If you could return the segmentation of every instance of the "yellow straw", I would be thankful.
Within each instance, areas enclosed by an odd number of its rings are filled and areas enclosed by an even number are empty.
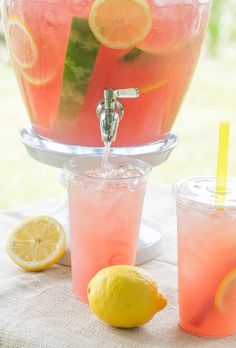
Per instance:
[[[229,147],[229,140],[230,126],[229,122],[225,121],[224,121],[220,123],[219,134],[219,140],[218,157],[217,172],[216,187],[216,191],[217,195],[222,195],[224,199],[225,196],[227,184],[228,159]]]

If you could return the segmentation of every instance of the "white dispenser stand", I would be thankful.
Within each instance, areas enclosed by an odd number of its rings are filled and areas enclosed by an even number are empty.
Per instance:
[[[41,137],[35,133],[30,125],[28,125],[20,131],[20,138],[31,157],[40,162],[52,166],[62,168],[64,161],[72,157],[81,155],[82,154],[103,154],[103,147],[93,147],[69,145],[60,143]],[[178,139],[175,133],[168,133],[165,137],[154,143],[140,146],[120,147],[111,147],[111,154],[129,156],[135,157],[150,163],[154,167],[166,161],[170,154],[177,144]],[[149,217],[143,217],[142,220],[137,247],[136,262],[136,266],[147,262],[157,256],[161,250],[161,241],[162,237],[160,228],[152,221],[147,218]],[[63,224],[67,235],[67,245],[65,253],[59,263],[65,265],[70,266],[70,237],[69,230],[68,207],[67,200],[65,200],[52,211],[48,212]]]

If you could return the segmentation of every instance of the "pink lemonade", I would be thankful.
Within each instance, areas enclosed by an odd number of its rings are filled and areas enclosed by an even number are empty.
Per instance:
[[[74,292],[75,296],[87,303],[87,286],[91,278],[100,270],[108,266],[124,264],[133,265],[135,261],[136,247],[142,211],[146,180],[147,175],[150,170],[150,166],[140,161],[125,158],[113,157],[109,158],[109,166],[107,174],[101,164],[101,157],[87,156],[83,156],[68,161],[65,167],[66,173],[68,180],[68,190],[70,221],[72,273]]]
[[[228,192],[226,196],[224,206],[216,205],[214,192],[215,182],[215,178],[193,178],[182,182],[177,188],[176,194],[177,202],[178,240],[178,265],[180,326],[188,332],[199,336],[220,337],[236,334],[236,211],[236,179],[228,180]]]
[[[210,12],[211,0],[121,0],[117,15],[117,0],[105,0],[110,8],[109,16],[114,15],[116,21],[123,20],[123,22],[132,20],[132,7],[138,4],[142,8],[149,6],[151,15],[151,26],[144,39],[126,48],[114,48],[112,41],[108,46],[96,38],[90,27],[88,20],[94,0],[5,0],[3,4],[3,15],[8,46],[22,96],[34,129],[39,135],[65,143],[95,146],[102,146],[99,125],[95,113],[96,105],[103,95],[104,88],[121,88],[136,87],[140,89],[142,95],[136,101],[124,100],[126,115],[120,124],[117,139],[113,146],[148,144],[157,140],[170,131],[191,80],[199,55]],[[129,6],[124,12],[123,1]],[[133,35],[142,29],[138,26]]]

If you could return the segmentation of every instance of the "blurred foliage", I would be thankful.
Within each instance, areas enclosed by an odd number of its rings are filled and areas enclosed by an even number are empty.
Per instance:
[[[236,0],[213,0],[212,7],[212,12],[208,30],[209,35],[208,36],[208,50],[211,55],[217,55],[220,53],[220,49],[226,46],[236,42]]]
[[[0,43],[5,42],[5,40],[3,32],[2,21],[1,16],[2,18],[1,14],[1,10],[2,0],[0,0]]]
[[[212,11],[211,17],[208,30],[209,30],[209,50],[212,55],[216,55],[218,51],[218,49],[220,38],[221,31],[220,30],[220,20],[222,16],[222,10],[224,6],[225,2],[225,0],[213,0]]]

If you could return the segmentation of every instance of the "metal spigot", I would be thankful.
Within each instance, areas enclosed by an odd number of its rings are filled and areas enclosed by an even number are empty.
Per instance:
[[[114,90],[110,88],[104,89],[104,98],[97,106],[97,115],[100,121],[101,136],[104,143],[111,143],[115,141],[118,128],[119,122],[122,118],[124,114],[124,108],[121,102],[115,99],[120,98],[135,98],[139,96],[139,90],[136,88],[122,89],[118,90]]]

